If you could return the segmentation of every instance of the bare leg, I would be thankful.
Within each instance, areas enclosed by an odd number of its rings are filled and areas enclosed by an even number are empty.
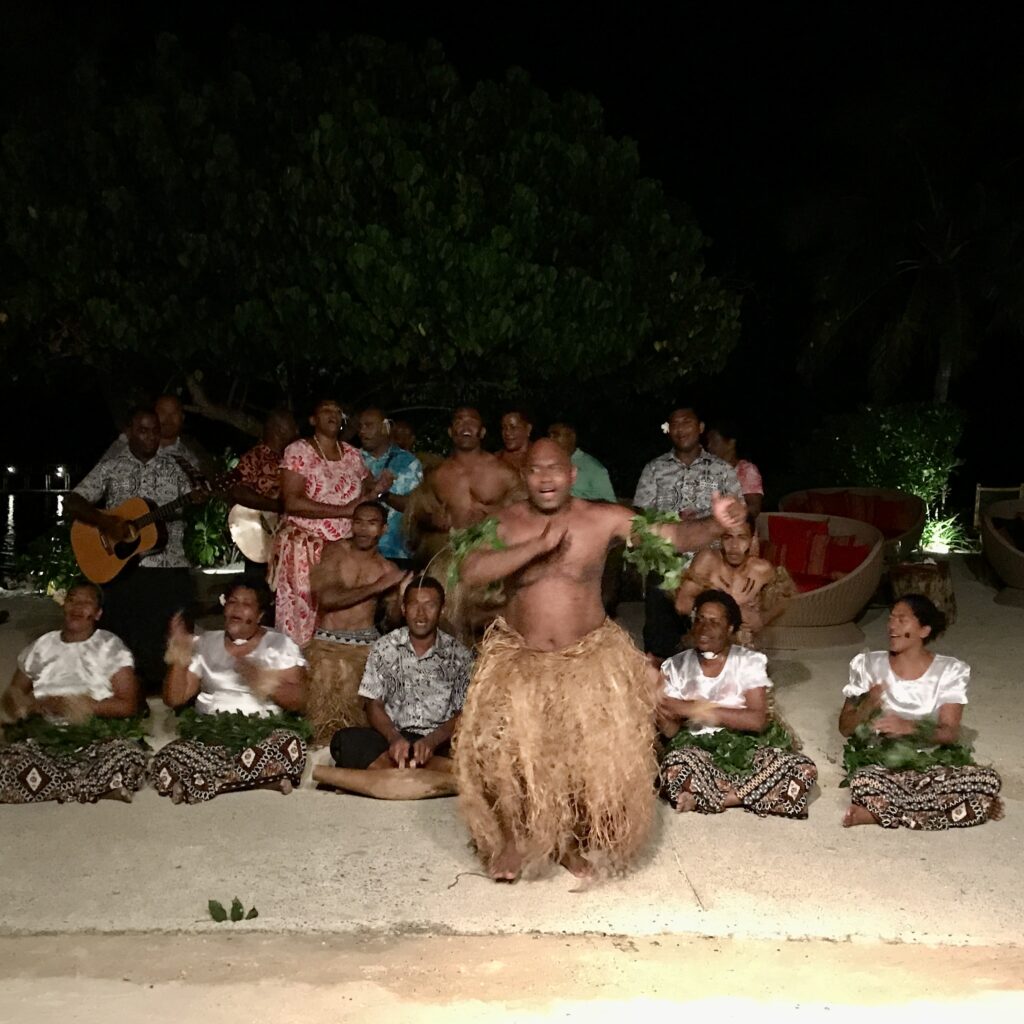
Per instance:
[[[866,808],[855,804],[851,804],[844,815],[842,821],[843,828],[847,828],[858,825],[878,824],[877,818]]]
[[[313,768],[312,777],[316,782],[379,799],[394,800],[414,800],[455,794],[457,790],[456,779],[448,772],[431,770],[427,768],[413,769],[398,769],[389,767],[361,770],[319,766]]]

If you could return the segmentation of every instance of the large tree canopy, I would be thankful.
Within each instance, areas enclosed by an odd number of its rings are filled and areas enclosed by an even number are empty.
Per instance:
[[[364,37],[337,44],[323,39],[299,53],[265,37],[237,34],[222,65],[213,72],[165,35],[127,83],[110,84],[88,60],[75,68],[66,107],[13,124],[3,138],[0,188],[5,196],[0,336],[8,365],[92,367],[110,380],[142,379],[154,386],[196,372],[219,397],[232,379],[255,387],[254,394],[306,393],[354,381],[387,380],[387,398],[451,399],[614,380],[650,392],[665,391],[691,375],[719,370],[738,336],[738,302],[718,281],[703,274],[705,240],[685,209],[667,198],[658,182],[641,177],[635,144],[606,136],[598,101],[575,93],[554,100],[519,72],[467,89],[435,44],[417,52]]]

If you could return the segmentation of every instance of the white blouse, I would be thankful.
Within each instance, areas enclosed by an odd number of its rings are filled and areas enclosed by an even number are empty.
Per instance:
[[[704,699],[728,708],[746,708],[746,691],[758,688],[770,688],[772,683],[767,674],[767,660],[765,654],[734,644],[729,650],[720,675],[710,677],[702,673],[699,654],[693,650],[684,651],[663,662],[661,669],[664,681],[664,693],[671,698],[687,700]],[[723,727],[706,725],[688,724],[689,731],[694,735],[719,731]]]
[[[910,680],[898,678],[891,668],[888,651],[875,651],[858,654],[850,663],[849,682],[843,689],[844,698],[853,698],[867,693],[873,684],[883,684],[882,709],[908,719],[917,719],[935,715],[943,704],[968,704],[966,690],[970,675],[970,666],[954,657],[936,654],[929,668],[919,678]]]
[[[261,715],[279,713],[282,709],[272,700],[259,698],[244,681],[237,668],[238,659],[226,651],[224,630],[205,632],[195,638],[193,656],[188,670],[200,679],[201,689],[196,702],[196,711],[200,714],[227,712]],[[297,644],[290,637],[268,628],[255,648],[247,657],[265,667],[277,670],[308,665]]]
[[[86,641],[64,642],[59,630],[48,632],[23,649],[17,659],[18,668],[32,681],[33,694],[36,698],[86,695],[96,701],[108,699],[114,695],[111,679],[121,669],[135,667],[132,654],[120,638],[105,630],[97,629]]]

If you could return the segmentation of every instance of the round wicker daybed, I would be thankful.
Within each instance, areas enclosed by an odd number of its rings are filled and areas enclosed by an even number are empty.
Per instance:
[[[826,523],[828,538],[851,539],[864,553],[862,560],[839,578],[799,593],[790,599],[782,615],[759,635],[759,643],[766,648],[814,647],[855,644],[863,641],[864,635],[854,621],[869,602],[879,586],[884,566],[884,538],[877,528],[860,520],[844,517],[794,513],[762,513],[756,521],[762,556],[774,561],[771,552],[772,519],[789,521],[802,520],[811,523]]]
[[[796,491],[786,495],[778,501],[780,510],[787,513],[812,513],[858,519],[869,523],[879,529],[884,538],[885,560],[891,564],[907,559],[919,544],[926,521],[926,507],[924,501],[915,495],[895,489],[868,487],[826,487]]]
[[[1016,547],[1011,542],[997,527],[992,519],[1013,519],[1020,515],[1024,515],[1024,500],[1016,499],[995,502],[985,508],[981,516],[981,534],[983,550],[986,559],[996,573],[1009,589],[1021,590],[1021,594],[1005,595],[1012,598],[1011,604],[1019,604],[1024,598],[1024,552]]]

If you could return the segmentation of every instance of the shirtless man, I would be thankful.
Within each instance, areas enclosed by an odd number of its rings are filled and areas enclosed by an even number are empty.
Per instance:
[[[601,597],[602,570],[609,544],[631,536],[633,512],[620,506],[590,503],[570,496],[576,472],[564,450],[547,438],[531,446],[524,474],[528,497],[498,513],[498,535],[507,548],[471,551],[462,565],[462,579],[472,586],[507,578],[510,594],[504,618],[496,620],[484,639],[464,710],[457,757],[461,808],[477,848],[495,880],[510,880],[555,859],[579,875],[596,868],[621,869],[639,852],[647,838],[653,812],[656,765],[653,752],[655,693],[645,659],[622,629],[606,618]],[[658,526],[658,531],[682,551],[702,547],[742,520],[746,510],[734,499],[714,496],[711,519]]]
[[[318,614],[317,628],[305,652],[310,668],[307,702],[307,716],[313,729],[315,744],[327,743],[338,728],[367,724],[358,690],[371,645],[380,636],[375,624],[379,603],[383,597],[388,605],[387,618],[396,621],[397,596],[401,585],[410,576],[379,554],[378,543],[386,530],[386,510],[376,502],[365,501],[353,511],[351,538],[331,542],[325,546],[322,558],[311,574],[311,586],[317,602]]]
[[[506,412],[501,418],[502,451],[498,453],[498,458],[518,472],[524,467],[528,453],[533,426],[530,418],[522,409],[514,409]]]
[[[450,558],[447,548],[450,529],[462,529],[478,523],[524,495],[521,473],[481,447],[486,432],[479,412],[474,408],[462,407],[455,410],[449,432],[453,447],[453,453],[428,475],[408,506],[405,514],[418,525],[417,562],[428,565],[431,574],[446,583]],[[480,634],[502,602],[501,594],[448,592],[444,627],[470,646]]]
[[[785,609],[785,602],[793,593],[792,582],[784,570],[778,571],[770,562],[754,554],[754,535],[751,523],[748,519],[727,531],[721,537],[721,551],[706,547],[698,553],[691,564],[676,595],[675,608],[680,615],[691,615],[696,597],[706,589],[723,590],[735,599],[741,610],[743,618],[742,626],[736,635],[736,642],[748,647],[758,632],[776,620]]]
[[[446,534],[451,528],[460,529],[473,525],[495,513],[513,500],[522,496],[522,484],[519,472],[481,447],[487,430],[477,409],[463,407],[455,410],[448,433],[452,440],[453,452],[432,474],[428,482],[436,499],[436,507],[429,511],[429,528]]]

